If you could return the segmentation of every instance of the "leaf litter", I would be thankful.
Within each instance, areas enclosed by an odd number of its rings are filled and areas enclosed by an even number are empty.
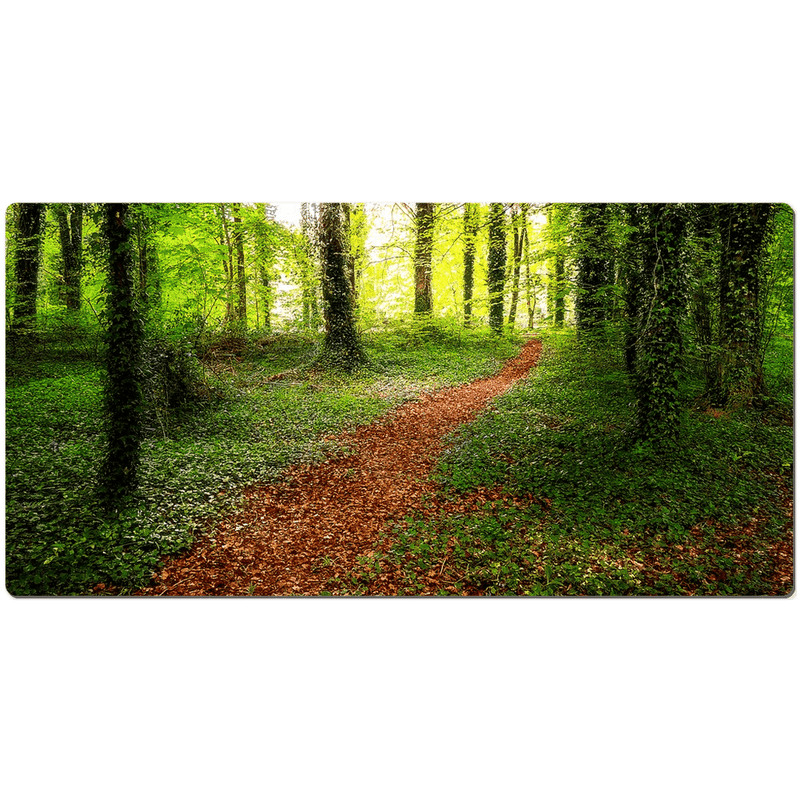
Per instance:
[[[506,392],[536,365],[542,350],[541,340],[533,339],[495,375],[466,384],[420,394],[416,401],[407,402],[378,420],[337,438],[345,453],[321,463],[297,465],[288,469],[278,482],[250,486],[244,493],[242,508],[229,517],[209,525],[208,535],[198,538],[188,552],[165,562],[149,586],[136,591],[136,596],[263,596],[348,594],[344,579],[385,545],[389,526],[410,514],[452,509],[436,495],[429,477],[441,453],[443,436],[475,418],[492,399]],[[375,594],[396,594],[398,587],[391,573],[376,578]],[[480,491],[462,503],[485,502],[490,497]],[[438,576],[429,576],[434,585]]]

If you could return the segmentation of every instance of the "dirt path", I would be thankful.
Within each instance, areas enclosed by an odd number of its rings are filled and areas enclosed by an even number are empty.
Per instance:
[[[476,417],[491,399],[505,392],[538,362],[542,342],[533,339],[493,377],[427,394],[338,440],[352,448],[352,454],[315,465],[299,465],[288,470],[281,483],[253,486],[245,492],[245,505],[237,513],[215,524],[212,537],[201,537],[187,553],[164,564],[153,585],[139,591],[136,595],[316,595],[328,589],[330,579],[343,577],[346,572],[358,566],[358,557],[370,554],[387,523],[423,506],[422,498],[431,488],[426,479],[441,451],[442,436]]]

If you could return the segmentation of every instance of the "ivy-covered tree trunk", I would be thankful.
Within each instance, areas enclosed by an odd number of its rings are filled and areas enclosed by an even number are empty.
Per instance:
[[[635,376],[637,367],[637,345],[639,330],[641,305],[643,301],[643,282],[645,254],[642,249],[643,234],[641,229],[644,224],[643,210],[636,204],[629,204],[625,209],[625,221],[629,229],[622,253],[622,271],[621,275],[624,293],[625,315],[623,326],[624,332],[624,354],[626,369],[630,375]]]
[[[706,391],[712,391],[716,383],[716,360],[714,356],[714,291],[719,285],[719,234],[715,206],[710,204],[697,204],[691,208],[690,227],[687,231],[687,245],[690,249],[689,264],[689,307],[694,325],[697,351],[702,359]]]
[[[348,243],[345,234],[344,211],[341,203],[321,203],[319,211],[319,241],[323,266],[322,283],[325,333],[321,351],[318,361],[322,366],[351,371],[367,360],[356,326],[352,288],[348,273]]]
[[[80,309],[81,301],[81,279],[83,259],[82,254],[82,228],[83,208],[81,203],[73,204],[56,204],[52,207],[58,223],[63,263],[63,297],[68,310],[76,311]]]
[[[347,245],[347,278],[350,282],[350,290],[353,296],[353,306],[355,309],[356,287],[356,253],[353,244],[353,209],[350,203],[342,203],[342,225],[343,229],[342,234]]]
[[[415,303],[414,310],[416,314],[431,314],[433,310],[432,277],[432,265],[434,218],[434,203],[416,203],[415,222],[416,233],[414,259],[415,273]]]
[[[547,283],[547,294],[548,316],[552,317],[554,324],[559,327],[563,326],[565,319],[565,299],[568,289],[566,279],[566,261],[564,252],[567,245],[566,233],[570,225],[570,218],[573,212],[572,207],[567,204],[549,204],[546,208],[547,224],[545,240],[547,244],[550,265]]]
[[[41,257],[45,205],[38,203],[20,203],[17,212],[17,241],[15,262],[16,292],[14,308],[13,328],[18,331],[30,329],[34,326],[37,312],[38,279]]]
[[[489,326],[496,334],[501,335],[503,331],[503,301],[506,258],[506,236],[505,211],[503,203],[492,203],[489,210],[488,225],[489,250],[488,255],[487,283],[489,298]]]
[[[763,332],[762,279],[765,249],[774,218],[774,206],[769,203],[723,204],[719,209],[719,225],[721,237],[721,256],[719,278],[720,323],[719,328],[719,354],[714,392],[719,402],[726,405],[747,406],[757,403],[766,393],[763,376],[761,347]]]
[[[508,319],[508,326],[513,329],[515,322],[519,294],[520,272],[527,239],[527,204],[523,203],[514,205],[512,216],[513,250],[512,271],[511,275],[512,283],[512,288]]]
[[[136,484],[141,442],[143,436],[141,416],[142,397],[140,374],[143,327],[134,292],[131,232],[128,226],[128,204],[112,203],[105,206],[105,223],[109,249],[109,275],[108,279],[106,347],[107,375],[104,391],[105,412],[107,428],[107,449],[101,481],[101,493],[106,507],[111,510],[119,508]]]
[[[685,219],[683,207],[673,204],[649,204],[644,207],[643,264],[643,287],[639,296],[638,311],[639,315],[635,386],[637,399],[636,418],[638,437],[654,442],[674,440],[678,436],[680,416],[678,386],[682,357],[682,343],[680,322],[684,307],[683,272],[680,256]]]
[[[563,254],[556,254],[554,268],[555,278],[554,317],[555,326],[559,327],[563,327],[565,318],[565,296],[566,292],[565,279],[566,272],[565,267],[565,259]]]
[[[237,291],[236,318],[243,331],[247,326],[247,295],[243,229],[241,215],[241,207],[239,203],[232,203],[233,223],[233,242],[236,258],[236,281]]]
[[[597,332],[607,317],[607,301],[604,290],[612,281],[607,253],[606,228],[606,214],[607,204],[583,204],[579,205],[577,234],[578,242],[577,273],[577,290],[575,302],[576,322],[579,333]]]
[[[463,219],[464,225],[463,280],[464,322],[464,327],[469,327],[471,323],[474,281],[474,271],[477,235],[480,219],[480,208],[478,203],[465,203]]]

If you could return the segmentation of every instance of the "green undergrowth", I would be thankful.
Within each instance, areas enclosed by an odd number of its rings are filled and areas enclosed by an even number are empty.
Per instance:
[[[770,578],[775,565],[771,549],[784,533],[785,518],[780,506],[780,489],[791,485],[793,434],[791,424],[791,362],[786,359],[786,340],[778,339],[767,359],[768,381],[777,401],[764,411],[728,412],[705,408],[695,395],[699,384],[689,375],[683,383],[682,435],[676,447],[636,443],[632,434],[634,397],[616,346],[579,346],[572,331],[552,329],[543,334],[544,350],[537,368],[473,422],[451,435],[437,471],[438,493],[453,497],[487,487],[501,487],[503,497],[473,514],[409,518],[397,525],[380,549],[381,557],[402,568],[405,594],[431,592],[431,569],[436,577],[435,591],[442,594],[583,595],[760,595],[774,593]],[[359,576],[362,591],[379,565],[371,564]]]
[[[91,348],[55,337],[8,349],[6,376],[6,584],[14,595],[86,594],[96,584],[112,585],[124,592],[146,584],[160,560],[189,546],[201,522],[229,512],[238,503],[244,486],[276,478],[289,464],[324,459],[336,446],[325,438],[370,421],[423,390],[470,381],[497,371],[504,360],[519,351],[519,341],[499,340],[484,331],[458,331],[442,325],[423,331],[394,323],[383,330],[364,333],[370,364],[351,376],[313,372],[307,369],[319,342],[310,336],[256,334],[205,341],[199,364],[204,392],[193,393],[190,404],[146,413],[147,436],[142,449],[140,486],[129,507],[111,519],[103,515],[95,493],[103,456],[102,386],[103,372],[95,340]]]

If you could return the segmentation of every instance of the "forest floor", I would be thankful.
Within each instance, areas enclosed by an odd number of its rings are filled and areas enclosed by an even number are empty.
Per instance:
[[[68,336],[61,330],[6,358],[6,589],[14,596],[306,595],[703,596],[787,596],[794,587],[793,486],[793,337],[790,329],[773,336],[765,363],[770,402],[753,410],[714,408],[703,398],[702,355],[689,350],[680,387],[681,433],[676,442],[640,442],[635,435],[635,394],[622,357],[621,331],[611,326],[598,341],[581,341],[570,328],[538,328],[533,339],[442,325],[428,332],[402,320],[364,335],[371,365],[351,377],[311,370],[317,343],[312,337],[256,332],[238,344],[213,336],[193,363],[201,398],[167,410],[148,405],[138,490],[119,514],[106,515],[95,490],[104,459],[102,387],[104,368],[87,330]]]
[[[536,365],[542,349],[541,340],[533,339],[494,376],[419,396],[375,421],[337,438],[345,453],[322,463],[289,467],[281,481],[247,488],[243,507],[234,514],[212,524],[207,536],[200,537],[186,554],[166,561],[151,585],[134,593],[139,596],[321,595],[352,594],[351,577],[375,556],[388,526],[413,514],[463,514],[497,498],[498,490],[478,489],[455,499],[442,496],[428,479],[444,448],[443,437],[476,417],[492,399],[504,393]],[[398,569],[384,569],[375,573],[367,586],[362,583],[359,594],[395,595],[403,583]],[[424,577],[425,586],[415,594],[462,593],[439,571],[431,569]]]

